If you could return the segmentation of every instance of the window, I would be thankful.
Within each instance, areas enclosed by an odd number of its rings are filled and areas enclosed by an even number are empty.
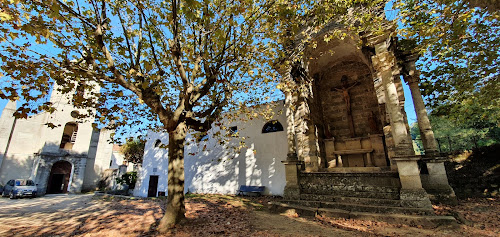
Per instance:
[[[77,86],[75,91],[75,95],[76,97],[80,97],[83,98],[85,90],[85,83],[80,82]]]
[[[282,125],[279,121],[275,120],[274,120],[267,122],[264,126],[261,133],[270,133],[274,132],[283,131],[284,130]]]
[[[81,115],[80,114],[77,110],[75,110],[70,113],[71,117],[76,118],[77,118]]]
[[[160,147],[161,143],[161,140],[159,139],[158,138],[155,142],[154,147],[156,148]]]
[[[15,182],[15,186],[34,186],[34,182],[31,180],[16,180]]]
[[[229,131],[230,135],[234,137],[237,136],[238,130],[237,126],[234,126],[230,127]]]
[[[65,126],[63,131],[63,135],[62,135],[60,147],[61,149],[70,150],[72,149],[73,145],[76,141],[78,129],[78,125],[76,123],[72,122],[68,122]]]

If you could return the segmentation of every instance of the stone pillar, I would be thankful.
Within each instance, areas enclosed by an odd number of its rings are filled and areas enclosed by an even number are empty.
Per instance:
[[[430,159],[426,158],[425,161],[428,171],[428,182],[423,183],[425,189],[431,196],[431,200],[438,202],[447,204],[452,205],[457,205],[458,201],[453,189],[449,184],[446,171],[444,164],[445,158],[436,157],[438,158]]]
[[[291,200],[300,200],[300,195],[299,176],[303,162],[298,160],[296,145],[295,130],[295,126],[293,106],[294,99],[291,91],[285,91],[285,102],[287,121],[287,132],[288,148],[287,159],[281,162],[285,165],[285,171],[286,185],[284,189],[284,198]]]
[[[287,127],[287,136],[288,150],[287,154],[295,154],[295,158],[297,158],[296,151],[295,130],[294,113],[293,108],[294,100],[293,95],[289,88],[286,88],[285,95],[285,107],[286,111]]]
[[[285,165],[285,169],[286,183],[284,190],[284,198],[290,200],[299,200],[300,198],[299,173],[301,169],[303,162],[298,160],[293,160],[296,159],[296,155],[291,155],[289,154],[286,161],[281,162]]]
[[[405,62],[404,66],[405,70],[404,79],[408,83],[411,93],[417,118],[418,125],[420,130],[421,137],[425,152],[426,156],[432,157],[436,156],[438,152],[437,145],[431,126],[420,90],[418,83],[419,83],[419,77],[415,65],[416,56],[413,60],[413,58],[409,61]]]
[[[396,59],[393,52],[389,51],[390,38],[386,38],[374,43],[376,55],[372,57],[373,64],[377,73],[382,80],[385,95],[386,107],[390,119],[391,129],[391,133],[393,137],[395,146],[393,150],[392,160],[396,162],[401,184],[400,198],[403,205],[409,207],[431,208],[431,204],[426,192],[423,188],[420,177],[420,172],[418,168],[417,161],[421,158],[414,155],[413,147],[409,135],[403,114],[400,107],[398,92],[393,77],[393,70],[396,65]]]
[[[402,206],[409,207],[428,208],[432,208],[430,200],[425,189],[422,188],[422,183],[420,177],[420,170],[419,172],[417,161],[420,160],[420,156],[407,156],[405,157],[398,157],[392,158],[397,161],[397,166],[401,184],[400,197]]]
[[[428,176],[422,175],[423,186],[430,195],[432,200],[439,202],[453,205],[457,205],[457,199],[454,191],[449,184],[444,164],[446,159],[439,156],[438,148],[425,106],[418,83],[419,83],[419,75],[417,69],[416,71],[415,62],[418,57],[413,55],[407,57],[404,66],[405,71],[404,78],[408,84],[411,92],[421,137],[425,152],[424,160],[426,164],[428,172]]]
[[[404,118],[400,108],[399,97],[396,85],[395,86],[393,75],[393,68],[395,65],[395,58],[393,53],[388,50],[389,43],[388,41],[384,41],[375,45],[376,55],[372,57],[372,61],[378,75],[382,80],[384,91],[386,105],[386,109],[389,114],[391,127],[391,132],[393,136],[396,147],[401,144],[410,142],[408,139],[408,133]]]

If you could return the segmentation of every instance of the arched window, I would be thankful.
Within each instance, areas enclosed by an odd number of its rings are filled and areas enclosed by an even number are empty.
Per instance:
[[[158,138],[155,142],[154,147],[156,148],[160,147],[161,143],[161,140],[159,139]]]
[[[73,145],[76,141],[78,129],[78,127],[77,123],[71,122],[67,122],[64,128],[60,146],[61,149],[70,150],[72,149]]]
[[[283,127],[281,123],[280,122],[276,120],[272,120],[272,121],[267,122],[264,126],[262,130],[262,133],[270,133],[274,132],[283,131]]]

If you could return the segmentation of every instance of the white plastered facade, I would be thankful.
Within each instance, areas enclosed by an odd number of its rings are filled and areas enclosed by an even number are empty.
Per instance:
[[[188,134],[185,150],[185,192],[196,193],[236,194],[240,185],[265,186],[265,195],[282,195],[286,182],[284,165],[280,162],[286,159],[287,146],[286,125],[283,102],[277,102],[274,111],[276,115],[269,121],[261,118],[249,120],[245,122],[239,121],[224,124],[227,128],[237,126],[238,133],[240,138],[233,138],[229,143],[239,144],[241,136],[245,138],[246,147],[237,152],[233,151],[226,146],[220,145],[218,140],[211,136],[220,128],[213,128],[208,134],[208,138],[197,143],[192,136]],[[165,148],[168,143],[168,134],[150,131],[147,135],[143,164],[138,174],[138,180],[134,192],[134,196],[147,197],[151,176],[158,176],[157,195],[159,191],[167,193],[168,159],[168,149],[154,146],[159,139]],[[276,120],[284,127],[283,131],[262,133],[263,125],[272,120]],[[206,146],[205,152],[202,149]]]
[[[82,121],[74,118],[71,113],[75,111],[82,113],[86,111],[76,109],[71,105],[72,93],[63,94],[57,90],[57,84],[52,92],[50,100],[57,109],[54,113],[43,113],[31,116],[26,119],[14,119],[13,114],[16,110],[16,102],[9,101],[4,109],[0,118],[0,184],[4,184],[11,179],[32,179],[37,183],[40,194],[45,194],[47,188],[52,167],[57,161],[65,161],[71,164],[69,183],[63,192],[77,193],[86,190],[94,190],[103,171],[109,168],[113,153],[113,144],[108,143],[112,131],[103,129],[99,130],[92,128],[93,118],[87,118]],[[71,149],[61,149],[60,147],[65,126],[68,123],[77,125],[77,132],[71,143]],[[47,127],[48,122],[59,126],[53,128]],[[97,93],[100,89],[96,86],[93,91]]]

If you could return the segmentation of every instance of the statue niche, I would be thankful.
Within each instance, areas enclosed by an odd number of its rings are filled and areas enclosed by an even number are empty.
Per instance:
[[[365,64],[358,62],[345,62],[338,66],[330,68],[327,72],[323,73],[322,80],[317,85],[316,92],[321,94],[320,110],[322,110],[324,134],[332,135],[322,139],[324,146],[325,163],[323,169],[330,171],[353,169],[353,167],[372,167],[373,170],[380,170],[375,167],[383,167],[387,166],[386,158],[380,121],[380,115],[378,102],[371,73]]]
[[[351,107],[349,90],[350,90],[355,86],[359,84],[359,82],[357,81],[351,84],[348,83],[348,77],[344,74],[341,79],[341,82],[342,86],[340,87],[334,87],[330,90],[333,91],[341,92],[344,100],[347,114],[347,118],[351,135],[353,137],[355,136],[354,127],[354,123],[353,121]]]

